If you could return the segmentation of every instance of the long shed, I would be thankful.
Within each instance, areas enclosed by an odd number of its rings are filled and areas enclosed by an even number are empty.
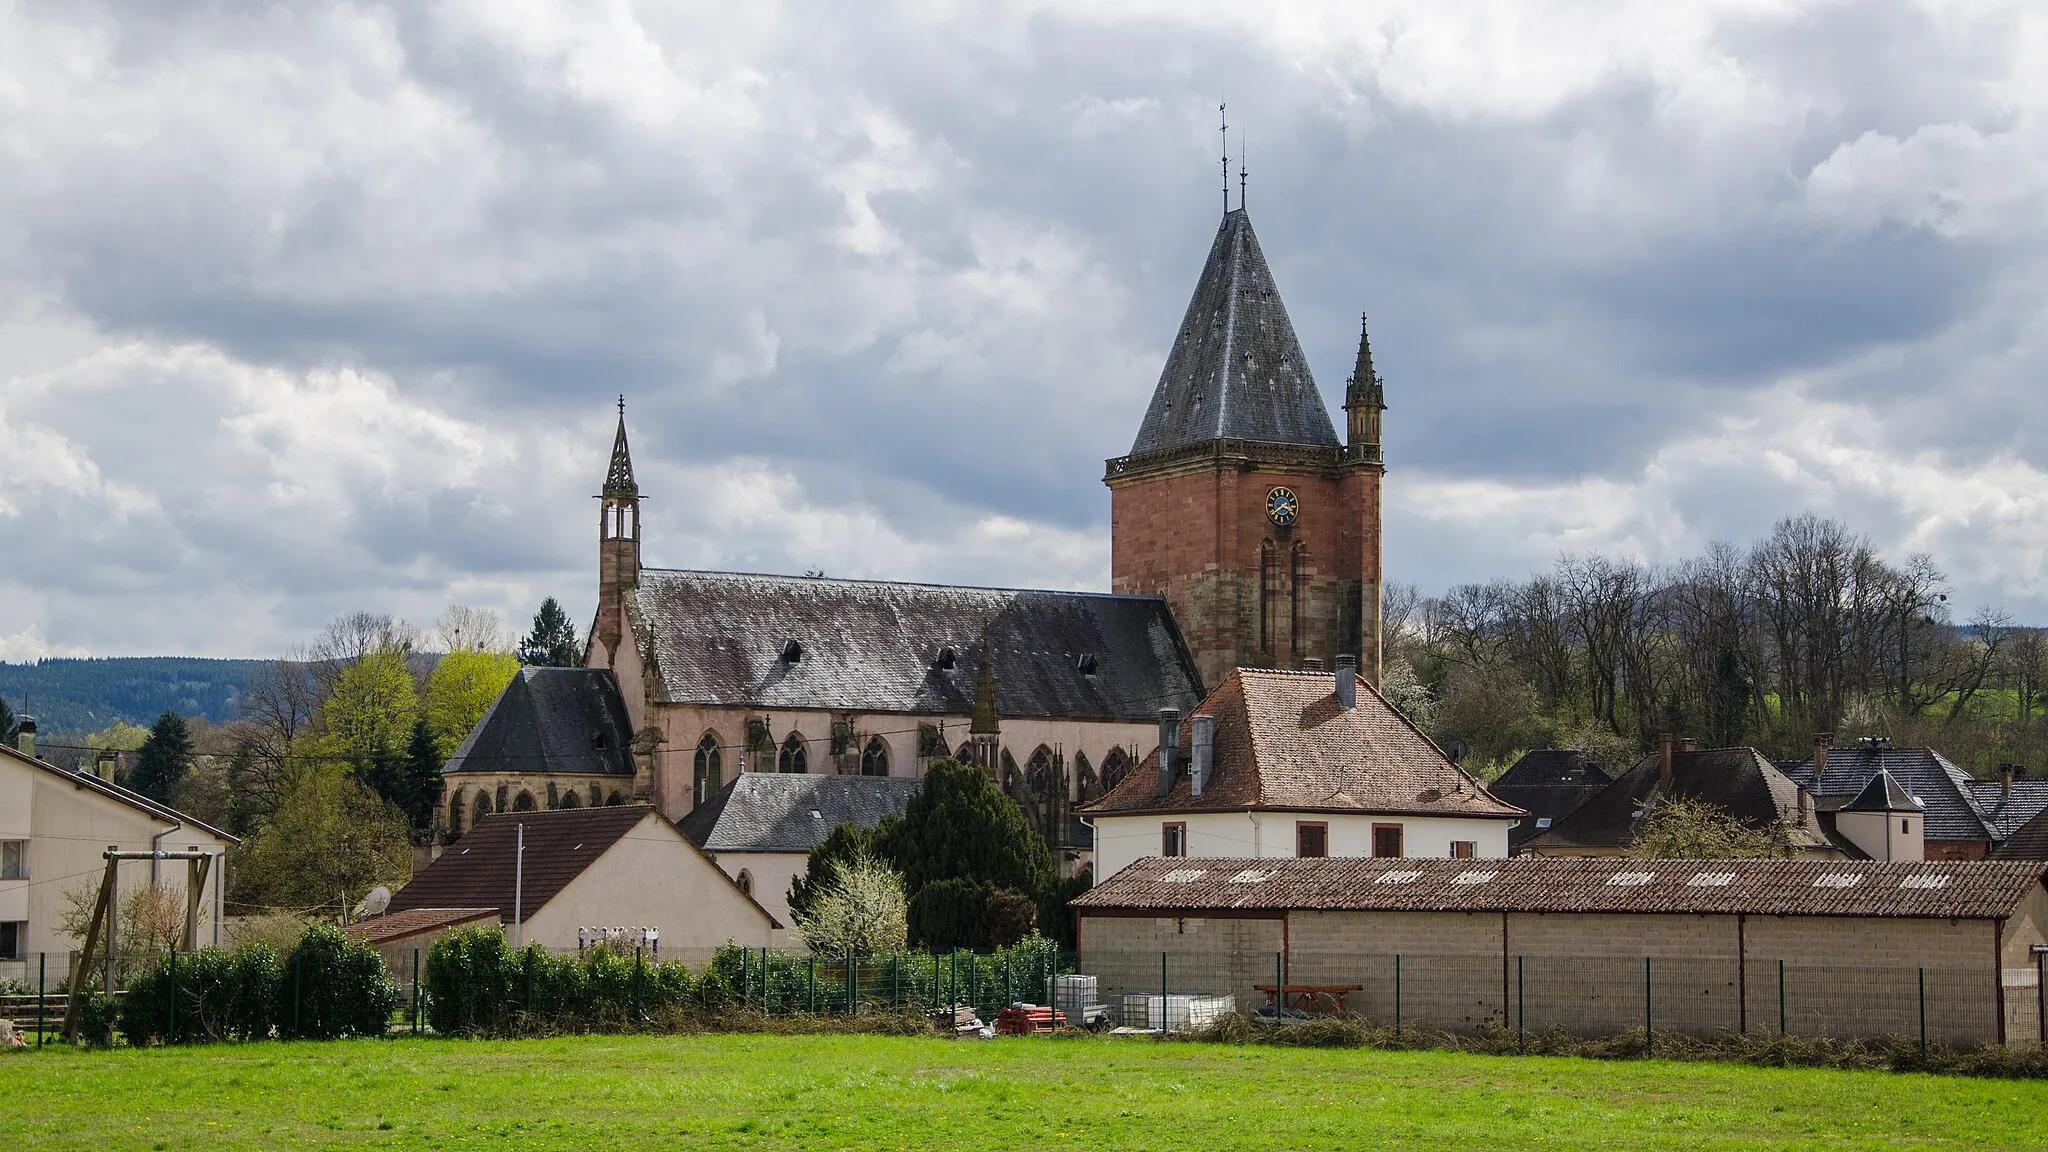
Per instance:
[[[1268,1000],[1263,985],[1325,988],[1319,999],[1380,1020],[1453,1031],[1495,1026],[1604,1035],[1642,1029],[1881,1036],[1917,1034],[1952,1043],[2036,1045],[2046,1038],[2040,981],[2048,942],[2048,893],[2041,861],[1886,863],[1805,860],[1669,861],[1516,857],[1502,860],[1266,859],[1144,859],[1076,899],[1081,971],[1100,976],[1105,994],[1230,994],[1246,1009]]]

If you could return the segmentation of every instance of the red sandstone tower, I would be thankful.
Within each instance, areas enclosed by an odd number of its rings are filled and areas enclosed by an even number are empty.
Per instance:
[[[1105,482],[1112,490],[1112,591],[1166,598],[1207,684],[1214,686],[1236,665],[1296,668],[1312,658],[1329,667],[1340,654],[1356,655],[1361,676],[1376,687],[1381,683],[1381,415],[1385,402],[1364,332],[1346,396],[1347,440],[1339,443],[1245,211],[1226,212],[1130,454],[1107,462]]]

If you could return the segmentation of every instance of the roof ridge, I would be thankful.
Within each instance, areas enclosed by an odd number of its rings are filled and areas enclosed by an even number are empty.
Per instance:
[[[802,586],[848,585],[855,586],[921,588],[943,591],[1000,592],[1052,596],[1154,602],[1162,600],[1162,596],[1094,591],[1083,589],[1052,589],[991,585],[948,584],[920,581],[797,575],[738,571],[734,570],[644,567],[639,570],[643,576],[665,574],[747,578],[785,582]]]

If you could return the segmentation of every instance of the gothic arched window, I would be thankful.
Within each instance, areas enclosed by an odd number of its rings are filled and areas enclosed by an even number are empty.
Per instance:
[[[1114,790],[1127,774],[1128,768],[1128,758],[1123,748],[1114,748],[1105,756],[1100,773],[1102,787],[1105,793]]]
[[[955,754],[955,759],[961,764],[971,764],[975,761],[973,743],[969,741],[960,745]]]
[[[862,753],[861,760],[861,775],[866,776],[886,777],[889,773],[889,757],[887,747],[878,735],[870,739]]]
[[[581,802],[576,792],[571,788],[563,796],[561,806],[564,810],[575,809],[581,807]]]
[[[474,801],[473,814],[473,822],[478,821],[492,813],[493,809],[490,796],[486,791],[480,789],[476,794]]]
[[[1054,755],[1050,748],[1041,744],[1035,750],[1028,760],[1024,770],[1024,783],[1032,794],[1043,796],[1052,794],[1057,788]]]
[[[750,871],[742,868],[735,879],[737,885],[744,894],[752,895],[754,882]]]
[[[515,799],[512,807],[514,812],[522,812],[533,811],[536,806],[535,798],[530,792],[522,790]]]
[[[623,798],[619,792],[614,791],[609,794],[606,802],[606,806],[619,806],[623,804]]]
[[[451,796],[448,815],[448,831],[451,836],[461,834],[465,803],[464,791],[458,787]]]
[[[708,731],[701,739],[694,754],[693,777],[694,804],[702,804],[722,790],[722,756],[718,738]]]
[[[784,773],[807,773],[807,751],[802,736],[792,731],[782,745],[778,757],[778,771]]]

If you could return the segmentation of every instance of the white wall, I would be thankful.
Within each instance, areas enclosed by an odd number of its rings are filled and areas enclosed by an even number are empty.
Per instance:
[[[32,958],[24,962],[0,963],[0,976],[36,980],[35,953],[51,953],[53,983],[64,973],[70,951],[83,943],[61,932],[60,921],[69,907],[65,895],[84,886],[95,892],[106,869],[102,854],[110,845],[124,851],[184,851],[193,849],[217,853],[200,902],[200,945],[213,944],[220,935],[219,876],[230,843],[197,827],[182,827],[98,791],[68,775],[0,753],[0,839],[28,839],[27,878],[0,881],[0,920],[25,921],[29,927],[21,949]],[[126,861],[118,870],[119,895],[124,896],[150,883],[151,861]],[[156,864],[157,883],[184,893],[188,865],[183,861],[164,861]],[[174,829],[157,844],[150,842],[155,834]]]
[[[1184,821],[1187,827],[1187,854],[1192,857],[1294,857],[1297,821],[1325,822],[1328,826],[1330,856],[1366,857],[1372,855],[1371,832],[1375,824],[1402,825],[1405,857],[1448,858],[1452,841],[1475,841],[1478,858],[1506,858],[1510,819],[1477,819],[1427,816],[1269,811],[1182,814],[1156,814],[1096,817],[1095,857],[1098,881],[1108,878],[1138,859],[1160,855],[1163,824]]]
[[[561,950],[574,950],[581,927],[614,926],[659,928],[662,951],[709,951],[731,940],[754,947],[776,945],[767,911],[739,891],[720,869],[657,813],[651,812],[609,850],[526,919],[522,940]]]
[[[796,878],[807,873],[808,853],[742,852],[727,852],[710,856],[737,883],[743,871],[749,875],[753,897],[788,929],[795,928],[788,907],[787,896],[791,885]]]
[[[1839,812],[1835,816],[1837,830],[1876,861],[1923,861],[1925,857],[1925,841],[1924,816],[1919,813]]]

